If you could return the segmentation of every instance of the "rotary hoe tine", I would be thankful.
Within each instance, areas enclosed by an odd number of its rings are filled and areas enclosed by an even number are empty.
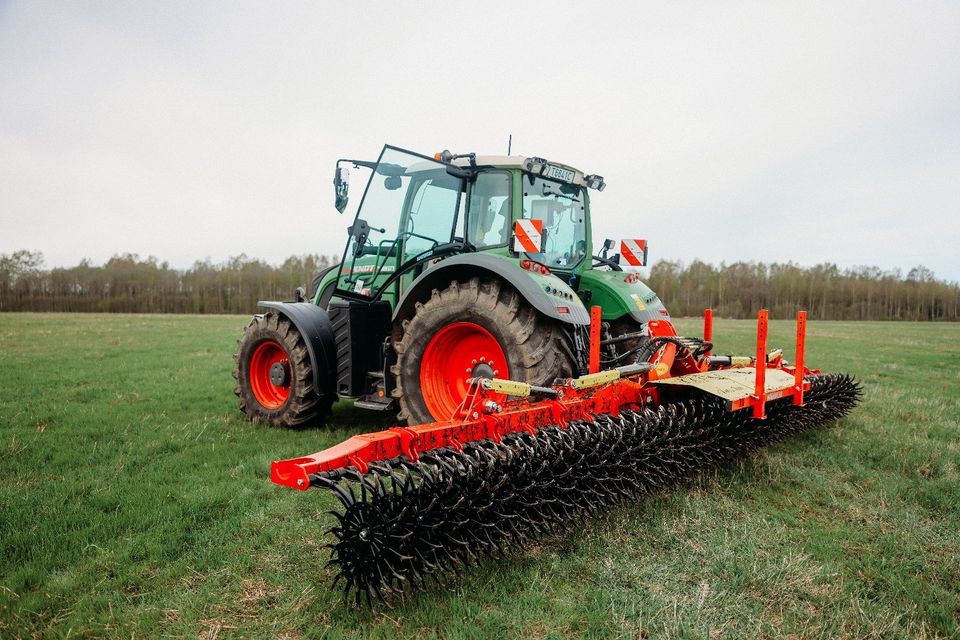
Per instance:
[[[324,486],[332,490],[343,505],[345,507],[349,508],[356,500],[351,499],[351,495],[344,491],[339,482],[320,476],[317,481]],[[342,523],[343,519],[344,518],[340,517]]]

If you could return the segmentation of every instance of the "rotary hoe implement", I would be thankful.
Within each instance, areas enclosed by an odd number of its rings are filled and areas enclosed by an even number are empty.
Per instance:
[[[606,188],[604,178],[537,157],[439,153],[432,158],[387,145],[377,161],[341,160],[335,173],[336,207],[342,213],[348,202],[348,166],[371,170],[340,264],[319,273],[309,294],[299,289],[293,302],[260,302],[266,311],[253,317],[239,341],[235,375],[241,408],[251,420],[283,428],[323,422],[337,397],[352,397],[357,407],[396,414],[397,427],[360,435],[318,453],[272,463],[271,478],[277,484],[304,491],[314,487],[334,493],[341,507],[332,513],[330,564],[346,600],[371,606],[455,577],[487,558],[508,555],[543,537],[569,531],[594,516],[687,481],[699,473],[843,416],[858,403],[862,388],[848,375],[822,373],[805,365],[806,313],[798,312],[792,362],[767,347],[768,312],[758,313],[756,353],[740,356],[713,354],[712,313],[705,312],[703,337],[680,336],[661,300],[642,282],[636,269],[647,262],[647,243],[641,239],[605,240],[600,255],[592,255],[590,192]]]
[[[858,401],[861,387],[847,375],[824,375],[803,365],[805,313],[798,314],[796,363],[789,365],[780,352],[765,353],[766,311],[760,313],[756,357],[709,356],[710,343],[663,335],[652,344],[677,347],[673,363],[696,372],[672,376],[663,357],[588,374],[546,387],[493,378],[470,378],[468,394],[453,419],[355,436],[339,445],[312,455],[273,463],[272,481],[302,491],[314,486],[334,492],[343,508],[334,512],[332,559],[346,599],[362,604],[388,603],[393,595],[457,575],[484,558],[513,552],[542,537],[571,529],[589,517],[688,480],[700,472],[845,415]],[[593,355],[605,341],[593,340]]]

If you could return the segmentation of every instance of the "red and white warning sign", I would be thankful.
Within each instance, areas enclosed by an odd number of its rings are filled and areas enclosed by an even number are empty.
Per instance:
[[[621,265],[633,266],[638,267],[646,266],[647,262],[647,244],[646,240],[640,239],[622,239],[620,245]]]
[[[539,219],[519,219],[515,221],[513,251],[519,253],[542,253],[544,247],[543,220]]]

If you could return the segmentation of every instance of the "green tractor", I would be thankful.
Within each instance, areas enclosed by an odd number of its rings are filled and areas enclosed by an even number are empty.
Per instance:
[[[356,407],[393,412],[409,425],[452,419],[466,396],[470,378],[495,377],[541,385],[586,372],[591,306],[601,306],[604,331],[602,360],[605,365],[621,364],[630,357],[648,356],[649,322],[670,320],[662,302],[626,265],[644,265],[647,245],[641,240],[623,240],[616,255],[608,256],[616,243],[606,240],[601,255],[593,255],[589,190],[604,190],[604,178],[537,157],[456,155],[446,151],[431,157],[386,145],[377,161],[339,160],[335,172],[336,207],[342,214],[348,202],[349,167],[371,171],[340,263],[316,276],[308,300],[300,289],[294,302],[260,302],[266,313],[255,315],[240,338],[235,375],[241,408],[251,420],[287,428],[323,420],[338,397],[354,398]]]

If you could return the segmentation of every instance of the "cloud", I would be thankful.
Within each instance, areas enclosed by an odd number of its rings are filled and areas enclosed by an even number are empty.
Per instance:
[[[610,187],[594,199],[595,241],[608,237],[649,237],[653,257],[821,261],[903,268],[922,262],[942,276],[960,280],[960,266],[949,245],[959,237],[956,176],[960,163],[959,7],[955,4],[834,3],[775,6],[766,3],[704,6],[694,3],[549,4],[288,4],[276,6],[230,3],[123,5],[29,3],[0,8],[0,253],[26,247],[44,250],[50,264],[70,264],[86,256],[100,262],[120,250],[156,255],[179,265],[246,252],[276,262],[294,252],[340,253],[349,219],[332,209],[332,168],[337,157],[374,157],[386,141],[430,153],[443,148],[503,153],[508,133],[514,133],[514,151],[561,160],[607,177]]]

